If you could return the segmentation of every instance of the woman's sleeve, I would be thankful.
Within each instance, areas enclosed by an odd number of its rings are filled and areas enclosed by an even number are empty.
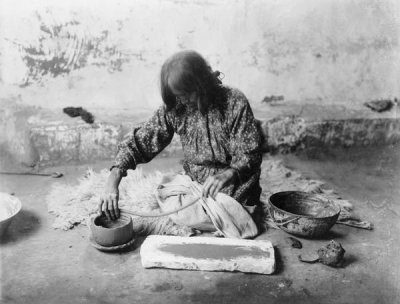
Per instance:
[[[261,136],[254,117],[252,110],[248,101],[244,94],[239,91],[237,91],[233,96],[230,103],[231,107],[230,113],[231,117],[230,122],[231,122],[230,149],[232,158],[230,167],[237,170],[239,177],[241,181],[245,180],[257,170],[260,168],[262,160],[261,145]]]
[[[125,177],[127,169],[135,169],[138,164],[149,162],[151,160],[167,146],[171,141],[174,134],[174,130],[171,124],[164,107],[160,107],[148,121],[137,126],[133,130],[126,140],[122,141],[118,146],[118,152],[113,165],[111,169],[115,167],[119,168]]]

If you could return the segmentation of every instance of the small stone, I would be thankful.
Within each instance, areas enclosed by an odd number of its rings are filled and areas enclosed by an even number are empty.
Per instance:
[[[345,251],[341,245],[341,244],[333,240],[331,242],[324,246],[318,249],[316,254],[309,254],[305,256],[299,255],[298,258],[301,262],[310,263],[314,263],[319,262],[325,265],[336,267],[340,267],[342,263]]]
[[[385,99],[381,99],[383,100],[375,100],[368,102],[367,102],[363,104],[372,110],[377,112],[381,112],[390,110],[393,106],[395,102],[391,101],[393,100]]]
[[[333,266],[335,267],[340,266],[341,263],[343,259],[345,251],[341,245],[341,244],[333,240],[331,240],[327,245],[321,248],[317,251],[319,257],[319,261],[324,264],[329,266]]]
[[[289,237],[290,241],[292,242],[291,246],[294,248],[300,249],[302,248],[302,244],[298,239],[291,237]]]
[[[299,262],[300,261],[305,263],[309,263],[311,264],[319,262],[319,257],[315,254],[308,254],[304,255],[298,255]]]

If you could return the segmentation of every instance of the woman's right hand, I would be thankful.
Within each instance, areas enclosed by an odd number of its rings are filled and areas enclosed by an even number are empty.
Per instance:
[[[118,207],[119,196],[119,192],[118,187],[122,177],[121,172],[116,168],[111,171],[111,172],[106,184],[104,192],[101,196],[99,201],[98,210],[99,215],[104,212],[108,218],[108,219],[112,220],[116,220],[120,215],[120,211]]]
[[[120,212],[118,207],[119,193],[118,188],[110,189],[106,188],[105,192],[101,195],[99,205],[99,213],[100,215],[103,211],[105,213],[108,219],[115,220],[120,217]]]

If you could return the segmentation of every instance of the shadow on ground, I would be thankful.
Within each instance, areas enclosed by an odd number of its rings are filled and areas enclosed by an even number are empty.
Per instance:
[[[18,242],[24,239],[28,238],[37,232],[40,226],[40,220],[38,216],[34,212],[22,209],[15,217],[12,221],[9,227],[0,240],[0,244],[3,245],[9,243]]]

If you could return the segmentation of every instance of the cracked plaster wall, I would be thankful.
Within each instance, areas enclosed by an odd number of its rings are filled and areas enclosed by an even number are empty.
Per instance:
[[[37,113],[44,110],[61,114],[61,108],[68,106],[79,106],[102,113],[147,113],[161,104],[158,86],[159,70],[164,60],[174,52],[185,49],[195,49],[204,55],[212,66],[225,74],[224,82],[241,89],[255,106],[266,96],[283,96],[284,101],[324,105],[339,103],[353,106],[372,99],[400,97],[400,46],[400,2],[396,0],[163,0],[110,1],[102,0],[77,1],[24,0],[18,1],[2,0],[0,6],[0,145],[19,160],[30,165],[42,161],[58,159],[87,159],[99,151],[97,157],[108,157],[114,153],[114,141],[122,136],[120,127],[106,124],[96,126],[93,130],[86,126],[71,124],[65,132],[56,131],[66,128],[63,121],[49,117],[47,122]],[[316,136],[305,136],[305,126],[301,118],[284,118],[265,123],[269,145],[296,146],[301,138],[315,140]],[[322,135],[319,128],[313,134],[329,141],[329,130],[338,129],[334,126]],[[111,128],[114,134],[101,133],[102,128]]]
[[[173,52],[183,49],[196,49],[206,57],[213,67],[224,72],[225,82],[244,91],[252,103],[258,103],[267,95],[283,95],[286,100],[325,103],[360,103],[375,98],[389,98],[400,95],[400,49],[399,45],[400,21],[400,2],[393,0],[279,0],[199,0],[75,1],[15,1],[3,0],[0,5],[0,98],[5,102],[18,96],[19,103],[54,108],[79,105],[89,108],[115,108],[133,110],[139,107],[156,108],[161,102],[158,90],[158,75],[161,64]]]

